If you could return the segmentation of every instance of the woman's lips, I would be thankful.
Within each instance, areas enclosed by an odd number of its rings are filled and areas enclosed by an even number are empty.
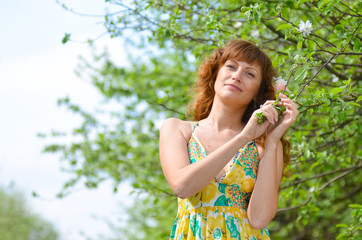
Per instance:
[[[237,90],[241,92],[242,90],[237,86],[233,84],[226,84],[224,85],[228,86],[233,89]]]

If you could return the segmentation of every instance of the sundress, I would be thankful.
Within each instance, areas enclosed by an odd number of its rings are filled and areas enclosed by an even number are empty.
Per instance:
[[[224,175],[219,182],[214,178],[203,190],[191,197],[184,199],[178,198],[178,212],[171,231],[170,240],[202,240],[206,239],[235,240],[266,240],[270,239],[268,228],[258,229],[254,229],[249,223],[246,212],[252,191],[254,187],[259,159],[254,141],[250,141],[236,153],[229,169]],[[197,125],[196,123],[192,131],[191,137],[188,143],[188,153],[191,164],[204,158],[206,155],[205,149],[194,133],[194,130]]]

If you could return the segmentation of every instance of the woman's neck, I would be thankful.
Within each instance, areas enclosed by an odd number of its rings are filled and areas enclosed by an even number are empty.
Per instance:
[[[234,130],[238,131],[243,129],[244,125],[241,120],[245,111],[246,111],[247,106],[246,106],[242,108],[237,108],[220,103],[217,102],[219,101],[214,101],[214,102],[209,115],[205,120],[204,118],[204,123],[216,130],[218,131],[222,131],[226,129]]]

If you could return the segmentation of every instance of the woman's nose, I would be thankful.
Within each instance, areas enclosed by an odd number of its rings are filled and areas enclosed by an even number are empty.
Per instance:
[[[232,80],[234,80],[240,82],[241,80],[241,75],[240,71],[237,71],[233,73],[232,76]]]

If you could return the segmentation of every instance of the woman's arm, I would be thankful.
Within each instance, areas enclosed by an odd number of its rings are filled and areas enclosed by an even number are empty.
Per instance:
[[[249,204],[247,211],[248,218],[250,223],[254,228],[259,229],[266,227],[275,215],[277,210],[278,204],[278,191],[282,176],[283,166],[283,153],[282,144],[279,140],[278,142],[265,142],[265,149],[263,153],[263,156],[259,163],[256,182],[250,199]]]
[[[180,120],[171,118],[165,121],[160,130],[160,137],[159,148],[161,165],[166,179],[174,193],[181,198],[187,198],[199,192],[209,184],[212,180],[225,166],[229,162],[239,149],[254,138],[245,135],[244,131],[239,134],[213,152],[209,154],[201,161],[190,164],[187,147],[188,137],[185,137],[182,130],[185,124],[185,123]]]
[[[269,122],[274,123],[268,128],[265,143],[265,149],[262,158],[259,163],[256,182],[250,199],[247,214],[251,225],[255,228],[260,229],[266,227],[275,215],[278,205],[278,192],[283,170],[283,148],[280,140],[285,132],[292,124],[295,120],[298,114],[297,105],[291,100],[284,95],[280,94],[281,103],[286,107],[286,111],[284,112],[280,121],[277,121],[278,113],[272,105],[275,101],[267,101],[259,111],[263,111]],[[252,118],[256,118],[254,115]]]

